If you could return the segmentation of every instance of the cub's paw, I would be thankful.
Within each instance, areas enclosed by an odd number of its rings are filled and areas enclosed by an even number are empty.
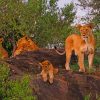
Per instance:
[[[49,79],[50,84],[54,83],[53,82],[53,79],[51,79],[53,78]]]
[[[79,72],[85,72],[85,68],[81,69],[79,69]]]

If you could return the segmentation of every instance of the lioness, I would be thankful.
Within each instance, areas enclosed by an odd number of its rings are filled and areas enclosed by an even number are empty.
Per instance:
[[[49,75],[49,82],[52,84],[53,83],[54,75],[55,74],[58,72],[58,69],[53,67],[53,66],[50,61],[46,60],[41,63],[38,63],[41,65],[42,69],[42,70],[41,74],[44,82],[47,82],[48,78]]]
[[[0,58],[4,59],[2,58],[8,58],[8,52],[3,48],[2,43],[4,40],[1,36],[0,39]]]
[[[72,54],[73,49],[75,53],[75,55],[79,56],[78,57],[78,64],[80,68],[79,71],[84,72],[85,72],[84,61],[84,54],[87,54],[88,56],[89,68],[91,68],[93,63],[94,54],[95,48],[95,41],[94,36],[92,32],[93,26],[93,24],[88,24],[84,25],[78,25],[77,27],[79,30],[81,34],[82,35],[74,34],[73,34],[67,37],[67,39],[65,41],[65,51],[62,53],[58,52],[56,48],[55,49],[58,54],[63,55],[65,52],[66,54],[66,65],[65,63],[66,70],[70,70],[69,63],[70,63],[70,59]]]
[[[21,53],[27,51],[31,51],[38,50],[40,48],[27,36],[26,36],[22,37],[22,38],[18,40],[16,49],[15,50],[13,56],[19,55]]]

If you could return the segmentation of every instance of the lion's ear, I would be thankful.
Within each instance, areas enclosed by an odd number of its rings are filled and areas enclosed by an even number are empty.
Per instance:
[[[94,28],[94,24],[93,23],[90,23],[86,25],[92,29]]]
[[[5,40],[2,38],[0,38],[0,42],[3,42]]]
[[[39,62],[39,65],[42,66],[43,66],[42,63]]]
[[[76,27],[79,31],[82,26],[81,24],[77,24]]]

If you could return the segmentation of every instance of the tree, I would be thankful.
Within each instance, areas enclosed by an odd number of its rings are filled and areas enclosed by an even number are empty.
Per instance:
[[[79,6],[81,6],[85,9],[88,8],[89,12],[88,10],[89,18],[90,20],[92,16],[92,20],[91,21],[95,23],[97,27],[98,31],[100,28],[100,0],[77,0],[80,2]]]
[[[6,48],[10,53],[11,56],[12,47],[13,48],[17,40],[24,34],[26,34],[30,36],[32,34],[35,41],[41,46],[47,46],[48,42],[50,44],[54,43],[63,42],[68,34],[72,31],[71,25],[73,22],[75,15],[74,9],[74,5],[72,3],[64,6],[62,9],[58,8],[57,4],[58,0],[28,0],[28,2],[22,2],[22,0],[4,0],[0,0],[0,30],[1,36],[3,33],[3,37],[4,37],[6,42],[4,44]]]
[[[67,35],[70,34],[71,30],[72,31],[71,23],[72,24],[75,17],[75,13],[74,9],[73,11],[74,7],[73,3],[66,5],[62,8],[61,9],[57,7],[57,1],[59,0],[51,0],[48,2],[45,0],[46,1],[44,5],[45,5],[40,17],[39,18],[39,19],[36,24],[36,31],[37,33],[35,35],[36,39],[40,45],[45,46],[47,46],[47,44],[51,44],[55,43],[64,42]]]
[[[40,1],[38,0],[30,0],[26,3],[25,4],[21,1],[23,0],[0,0],[0,21],[1,19],[0,24],[0,32],[1,34],[4,38],[6,42],[5,43],[6,48],[9,52],[10,50],[11,51],[13,47],[14,47],[15,43],[20,37],[21,35],[26,34],[34,34],[33,31],[34,33],[34,29],[35,23],[39,15],[40,10],[41,8],[40,3],[41,5],[41,0]],[[10,56],[11,54],[11,52],[10,52]]]
[[[100,39],[99,38],[100,38],[100,34],[99,34],[100,33],[100,0],[78,0],[80,3],[79,6],[82,6],[84,9],[88,8],[89,11],[88,11],[88,15],[90,15],[88,16],[88,19],[91,19],[91,20],[88,21],[93,22],[95,26],[95,30],[94,32],[96,37],[96,44],[97,44],[97,48],[100,47]],[[87,18],[87,17],[86,18]],[[92,19],[91,18],[92,18]]]

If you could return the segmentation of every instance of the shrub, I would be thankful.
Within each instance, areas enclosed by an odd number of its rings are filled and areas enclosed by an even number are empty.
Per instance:
[[[4,64],[0,64],[0,99],[7,100],[36,100],[36,97],[32,95],[32,90],[29,85],[29,81],[30,81],[29,75],[26,75],[24,76],[20,79],[13,80],[9,78],[10,72],[8,65],[3,63]]]

